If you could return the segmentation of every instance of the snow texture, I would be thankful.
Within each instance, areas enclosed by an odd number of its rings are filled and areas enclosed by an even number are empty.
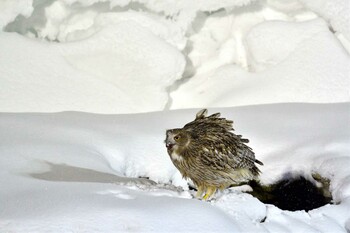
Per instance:
[[[331,26],[335,31],[343,34],[349,41],[350,39],[350,6],[349,1],[345,0],[300,0],[306,7],[318,14],[329,22]]]
[[[181,53],[168,44],[160,40],[148,31],[131,22],[123,22],[109,29],[102,30],[97,34],[79,43],[53,44],[46,42],[40,42],[13,34],[0,34],[0,62],[7,65],[0,68],[3,79],[0,95],[1,111],[54,111],[71,110],[101,112],[116,112],[120,113],[162,110],[167,102],[167,96],[166,87],[180,77],[184,66],[184,59]]]
[[[23,15],[21,16],[29,17],[32,13],[33,11],[32,0],[3,0],[1,1],[0,2],[0,30],[2,30],[8,23],[13,21],[18,15]]]
[[[0,113],[0,128],[2,133],[0,137],[0,181],[2,185],[0,189],[0,199],[3,200],[0,215],[0,227],[6,231],[23,232],[51,231],[60,232],[72,231],[105,232],[117,231],[196,232],[200,231],[211,232],[274,232],[278,231],[291,232],[345,232],[349,220],[350,196],[349,146],[350,141],[349,104],[276,104],[256,106],[216,109],[210,109],[214,112],[221,111],[223,116],[235,120],[236,131],[249,138],[258,158],[263,161],[261,182],[268,184],[288,174],[303,175],[309,178],[314,171],[331,180],[331,189],[336,205],[327,205],[306,213],[305,211],[283,211],[271,205],[265,205],[249,194],[242,193],[238,190],[228,190],[218,194],[216,200],[209,203],[192,199],[193,191],[186,190],[187,185],[169,159],[163,142],[165,129],[179,127],[193,119],[197,110],[187,110],[130,115],[101,115],[75,112],[53,113]],[[149,177],[149,180],[137,177]]]
[[[5,32],[0,34],[0,72],[3,78],[0,94],[0,110],[7,112],[54,112],[70,110],[100,113],[132,113],[207,106],[212,107],[223,107],[282,102],[304,102],[321,103],[350,101],[350,71],[349,44],[347,34],[347,6],[346,2],[320,1],[254,1],[167,1],[78,1],[74,0],[56,1],[40,1],[2,2],[0,23]],[[330,31],[331,26],[336,32]]]
[[[155,0],[0,0],[0,232],[11,232],[218,232],[350,232],[350,149],[350,55],[350,6],[348,0],[226,0],[222,1],[170,0],[161,1]],[[247,193],[241,192],[248,187],[229,189],[217,194],[216,199],[208,203],[191,198],[194,193],[169,160],[163,142],[166,129],[180,127],[194,118],[195,113],[204,106],[211,112],[221,111],[223,116],[235,120],[235,130],[251,140],[250,145],[263,163],[261,183],[271,184],[283,178],[302,175],[311,180],[314,172],[329,179],[334,203],[309,211],[284,211],[272,205],[266,205]]]

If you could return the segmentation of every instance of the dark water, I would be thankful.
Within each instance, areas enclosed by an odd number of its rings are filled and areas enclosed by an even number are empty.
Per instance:
[[[283,210],[288,210],[292,211],[303,210],[308,211],[325,205],[332,202],[332,198],[326,184],[322,188],[317,187],[314,183],[301,176],[297,178],[280,180],[280,181],[270,186],[262,186],[254,181],[250,183],[253,189],[252,195],[254,196],[264,203],[268,204],[272,204],[278,207]]]

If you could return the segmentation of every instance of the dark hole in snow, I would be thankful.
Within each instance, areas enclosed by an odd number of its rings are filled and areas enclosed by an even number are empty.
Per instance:
[[[283,179],[274,184],[270,186],[262,186],[256,182],[251,182],[250,184],[253,189],[254,190],[250,193],[264,203],[274,205],[283,210],[295,211],[299,210],[303,210],[308,211],[325,205],[331,203],[332,199],[331,195],[329,191],[329,180],[325,179],[321,177],[320,180],[316,180],[323,186],[318,188],[315,184],[317,182],[312,182],[301,175],[300,177],[288,179]]]

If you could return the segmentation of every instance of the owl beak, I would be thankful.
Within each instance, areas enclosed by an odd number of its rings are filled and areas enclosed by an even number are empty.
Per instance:
[[[166,148],[170,150],[170,148],[171,150],[174,145],[175,144],[172,144],[168,142],[166,144]]]

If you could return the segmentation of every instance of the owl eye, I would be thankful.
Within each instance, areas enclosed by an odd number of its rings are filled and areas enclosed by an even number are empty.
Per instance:
[[[175,140],[179,140],[180,136],[175,136],[174,138]]]

